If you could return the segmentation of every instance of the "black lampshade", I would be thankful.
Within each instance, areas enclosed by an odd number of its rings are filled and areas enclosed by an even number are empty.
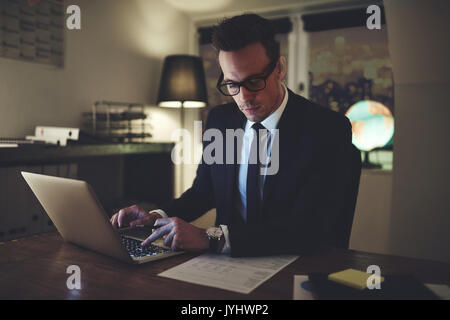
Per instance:
[[[157,100],[158,105],[166,107],[181,107],[182,103],[186,107],[202,107],[207,105],[207,93],[203,63],[201,57],[186,55],[173,55],[165,57]]]

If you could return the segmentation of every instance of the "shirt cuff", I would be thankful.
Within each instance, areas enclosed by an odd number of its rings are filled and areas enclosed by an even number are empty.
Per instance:
[[[225,239],[225,243],[223,248],[221,252],[223,254],[229,254],[231,251],[230,239],[229,238],[229,233],[227,225],[220,225],[220,229],[221,228]]]
[[[164,211],[160,209],[155,209],[157,210],[153,210],[148,213],[157,213],[161,215],[163,219],[164,218],[168,218],[168,216]]]

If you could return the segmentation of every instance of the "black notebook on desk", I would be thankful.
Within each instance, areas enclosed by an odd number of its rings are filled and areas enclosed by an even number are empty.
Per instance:
[[[310,274],[309,279],[311,290],[318,299],[331,300],[434,300],[439,299],[436,295],[419,281],[412,276],[406,275],[384,275],[385,281],[381,282],[381,289],[367,289],[361,290],[355,289],[328,279],[328,274]]]

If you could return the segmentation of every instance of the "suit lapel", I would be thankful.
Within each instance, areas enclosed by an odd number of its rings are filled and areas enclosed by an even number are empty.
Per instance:
[[[284,188],[274,188],[274,186],[283,186],[283,181],[287,181],[289,177],[293,173],[290,167],[295,164],[295,159],[293,162],[292,158],[296,159],[299,157],[295,153],[297,146],[301,122],[304,120],[302,116],[302,103],[296,98],[298,98],[292,91],[288,89],[289,98],[285,109],[280,119],[277,127],[278,131],[279,153],[279,163],[278,172],[275,174],[266,176],[263,193],[263,208],[264,212],[270,208],[271,200],[277,190],[281,190]]]

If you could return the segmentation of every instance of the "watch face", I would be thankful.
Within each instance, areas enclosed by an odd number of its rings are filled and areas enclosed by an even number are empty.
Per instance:
[[[207,231],[208,236],[215,238],[220,238],[223,234],[221,228],[213,227],[211,229],[210,227]]]

